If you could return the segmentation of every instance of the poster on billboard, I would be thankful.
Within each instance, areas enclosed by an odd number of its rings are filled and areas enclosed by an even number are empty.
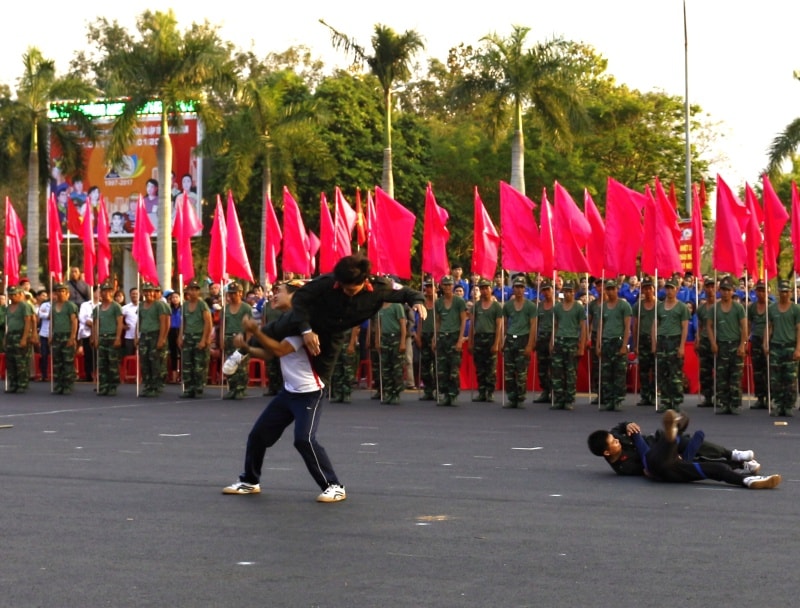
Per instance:
[[[159,191],[165,187],[169,189],[169,199],[174,209],[185,193],[194,205],[197,215],[201,218],[202,182],[202,165],[193,154],[201,138],[201,130],[197,115],[189,111],[181,114],[180,124],[168,126],[173,150],[172,173],[164,179],[158,173],[157,146],[161,131],[160,103],[155,102],[141,114],[134,132],[134,140],[120,163],[113,166],[108,165],[105,153],[115,116],[119,114],[122,104],[118,102],[95,102],[81,105],[83,112],[93,117],[97,131],[97,138],[94,142],[84,137],[78,137],[84,156],[84,172],[80,175],[64,175],[60,167],[61,151],[55,138],[50,139],[50,162],[51,172],[49,192],[54,194],[65,237],[70,239],[78,233],[88,203],[95,215],[100,198],[104,199],[109,217],[110,237],[133,237],[137,205],[140,194],[152,224],[157,232],[159,220]]]

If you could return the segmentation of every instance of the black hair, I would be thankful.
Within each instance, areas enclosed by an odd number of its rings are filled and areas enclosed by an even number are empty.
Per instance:
[[[590,451],[597,456],[604,456],[604,452],[608,449],[608,437],[610,433],[605,430],[596,430],[589,435],[587,440]]]
[[[336,264],[333,272],[334,276],[339,283],[346,285],[358,285],[365,282],[370,273],[371,267],[370,261],[361,254],[342,257]]]

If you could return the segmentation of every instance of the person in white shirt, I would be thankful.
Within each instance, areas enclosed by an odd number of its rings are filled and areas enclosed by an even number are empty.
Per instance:
[[[134,287],[129,290],[130,302],[122,306],[124,329],[124,356],[136,355],[136,349],[135,342],[137,331],[138,312],[139,302],[139,292],[138,288]]]
[[[39,289],[35,294],[37,306],[36,309],[39,325],[39,339],[40,343],[39,352],[40,356],[39,369],[42,381],[45,382],[49,380],[50,372],[50,310],[51,304],[48,298],[48,293],[46,289]]]
[[[317,442],[316,436],[324,393],[324,383],[312,367],[312,358],[301,335],[289,336],[279,342],[265,335],[256,322],[250,319],[243,321],[243,330],[253,334],[262,348],[248,346],[241,334],[234,343],[240,351],[244,349],[253,356],[263,358],[280,357],[284,386],[266,407],[254,425],[248,437],[245,456],[244,471],[237,482],[223,489],[223,494],[260,494],[260,477],[266,450],[277,442],[286,428],[294,421],[294,445],[303,458],[309,472],[323,492],[316,497],[318,502],[338,502],[346,499],[345,488],[339,481],[324,448]],[[292,294],[303,285],[300,280],[279,284],[275,291],[276,308],[286,311],[290,310]]]
[[[79,308],[78,319],[79,324],[78,331],[78,336],[80,347],[83,351],[84,363],[84,380],[88,382],[93,382],[94,362],[95,362],[94,353],[91,343],[93,310],[99,301],[99,286],[95,285],[92,289],[92,299],[81,304]]]

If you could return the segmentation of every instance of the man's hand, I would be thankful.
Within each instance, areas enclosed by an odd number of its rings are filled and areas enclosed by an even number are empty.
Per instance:
[[[320,354],[319,337],[315,332],[311,331],[303,335],[304,344],[309,351],[314,357]]]
[[[427,309],[424,304],[414,304],[412,308],[413,310],[419,314],[421,320],[423,321],[426,319],[427,315]]]
[[[639,434],[641,431],[639,426],[635,423],[631,422],[626,425],[626,434],[629,436],[636,434]]]
[[[254,333],[260,329],[258,322],[251,318],[246,317],[242,319],[242,327],[245,332]]]

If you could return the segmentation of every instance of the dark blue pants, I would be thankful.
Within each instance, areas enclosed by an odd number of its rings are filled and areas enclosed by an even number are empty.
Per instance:
[[[323,392],[293,393],[281,389],[264,410],[255,423],[248,437],[246,450],[244,472],[240,477],[240,481],[251,484],[259,483],[266,450],[277,442],[286,428],[294,421],[294,445],[302,457],[311,475],[323,491],[331,484],[340,484],[324,448],[316,440],[316,433],[319,423]]]

